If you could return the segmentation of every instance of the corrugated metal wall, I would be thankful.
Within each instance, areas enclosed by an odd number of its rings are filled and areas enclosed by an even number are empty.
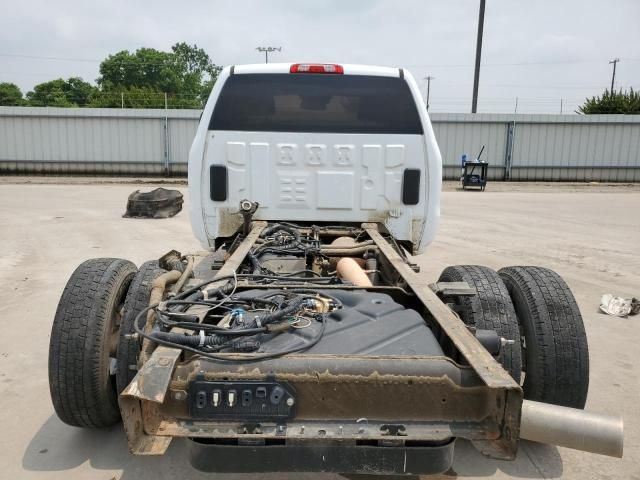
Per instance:
[[[196,130],[200,114],[199,110],[125,109],[83,109],[16,107],[0,107],[0,172],[33,173],[157,174],[185,174],[190,145]]]
[[[200,110],[67,109],[62,108],[0,107],[0,173],[45,173],[54,174],[77,173],[106,174],[185,174],[188,151],[200,117]],[[485,148],[482,158],[490,163],[489,174],[491,179],[562,181],[595,181],[640,182],[640,116],[608,115],[581,116],[567,115],[431,114],[436,136],[442,152],[445,179],[454,179],[459,177],[462,153],[473,159],[484,144]]]
[[[479,154],[481,147],[485,146],[481,159],[489,161],[489,179],[504,179],[508,129],[504,121],[494,119],[495,115],[485,114],[476,115],[466,114],[432,114],[431,117],[436,138],[441,150],[443,165],[443,175],[446,180],[460,177],[461,163],[461,158],[464,153],[469,161]]]

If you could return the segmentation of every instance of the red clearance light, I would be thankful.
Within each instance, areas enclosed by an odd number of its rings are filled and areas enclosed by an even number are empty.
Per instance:
[[[290,69],[290,73],[309,73],[332,74],[343,74],[344,70],[341,65],[333,64],[293,64]]]

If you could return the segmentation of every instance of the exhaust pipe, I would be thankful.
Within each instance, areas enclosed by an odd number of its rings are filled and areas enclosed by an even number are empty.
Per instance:
[[[336,268],[338,277],[345,280],[349,281],[358,287],[371,287],[372,284],[368,276],[356,261],[355,259],[349,257],[345,257],[338,260]]]
[[[623,422],[621,417],[596,414],[577,409],[532,401],[524,400],[522,406],[522,411],[520,431],[520,438],[543,443],[599,454],[622,458],[623,452]]]

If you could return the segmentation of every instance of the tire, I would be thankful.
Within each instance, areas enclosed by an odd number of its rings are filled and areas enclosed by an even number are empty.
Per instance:
[[[120,419],[113,368],[121,312],[128,288],[137,270],[136,266],[127,260],[108,258],[86,260],[72,274],[61,296],[52,326],[49,351],[49,380],[50,392],[54,408],[59,418],[67,425],[90,428],[103,428],[117,423]]]
[[[134,320],[140,312],[149,306],[150,295],[153,281],[167,270],[160,268],[157,260],[144,262],[130,285],[124,304],[124,311],[117,352],[117,366],[116,381],[118,394],[133,380],[137,372],[137,363],[140,350],[139,340],[128,336],[134,333]]]
[[[589,377],[589,359],[587,339],[582,318],[574,297],[565,281],[555,272],[546,268],[529,266],[504,267],[499,273],[506,285],[512,298],[524,338],[523,350],[525,375],[523,389],[525,398],[541,402],[582,409],[585,405],[588,391]]]
[[[510,340],[515,340],[513,344],[504,345],[501,349],[498,360],[506,371],[520,384],[521,374],[521,352],[519,327],[515,311],[508,292],[498,273],[488,267],[467,265],[448,266],[440,275],[439,282],[465,282],[477,291],[476,296],[461,296],[443,299],[448,303],[454,303],[454,309],[458,314],[465,324],[480,329],[493,330],[501,337]]]

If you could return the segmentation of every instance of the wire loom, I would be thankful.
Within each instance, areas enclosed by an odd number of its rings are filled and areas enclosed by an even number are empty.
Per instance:
[[[151,306],[141,312],[136,318],[134,325],[137,334],[157,344],[180,349],[211,359],[223,361],[251,361],[267,359],[309,349],[320,341],[325,331],[325,315],[329,312],[343,307],[340,300],[324,292],[320,293],[318,288],[309,287],[308,283],[325,284],[328,279],[321,277],[313,278],[255,274],[228,276],[205,282],[163,303]],[[305,345],[275,352],[260,353],[260,334],[286,334],[293,329],[308,326],[314,321],[320,322],[322,326],[315,337]],[[280,280],[306,282],[305,287],[257,296],[240,298],[234,295],[239,277],[276,282]],[[155,322],[152,332],[146,332],[139,326],[149,310],[155,310]],[[198,317],[187,312],[191,304],[210,307],[201,323]],[[219,288],[205,290],[206,285],[229,278],[226,285]],[[198,332],[194,334],[182,334],[168,331],[177,327]],[[224,321],[228,322],[228,326],[219,326]],[[229,353],[236,354],[230,358]]]
[[[204,282],[160,304],[152,306],[138,315],[134,327],[139,336],[161,345],[177,348],[209,358],[226,361],[247,361],[271,358],[309,349],[320,341],[325,331],[325,314],[343,306],[340,300],[308,284],[325,285],[341,281],[332,276],[324,277],[311,270],[280,274],[272,272],[261,265],[260,258],[267,253],[279,255],[309,256],[321,255],[319,241],[309,236],[302,236],[296,225],[281,222],[271,225],[260,234],[261,242],[248,254],[240,271],[249,272],[230,275]],[[315,321],[323,323],[317,334],[309,343],[275,352],[260,352],[260,334],[286,334],[292,330],[309,327]],[[300,283],[303,288],[286,290],[250,297],[235,297],[239,277],[253,282],[274,283],[285,281],[289,284]],[[155,310],[155,322],[151,331],[144,331],[140,326],[140,321],[150,309]],[[191,306],[209,307],[201,322],[198,316],[187,313]],[[229,280],[223,287],[207,288],[209,284]],[[172,328],[180,328],[194,332],[185,334],[172,332]],[[232,360],[225,354],[234,353]]]

